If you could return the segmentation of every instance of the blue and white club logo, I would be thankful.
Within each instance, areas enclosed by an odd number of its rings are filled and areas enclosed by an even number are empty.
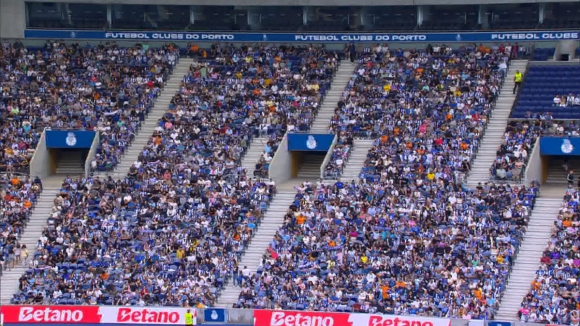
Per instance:
[[[211,314],[210,316],[212,320],[218,320],[219,316],[217,312],[215,311],[217,310],[212,310]]]
[[[76,38],[77,35],[76,32],[72,31],[70,34],[71,39],[72,38]]]
[[[316,148],[317,147],[317,143],[314,137],[315,136],[309,135],[306,144],[307,148],[312,150]]]
[[[74,133],[73,132],[69,132],[66,138],[66,144],[69,146],[75,146],[77,142],[77,140]]]
[[[561,151],[566,154],[569,154],[573,152],[574,148],[574,147],[571,143],[569,139],[565,139],[564,138],[563,143],[561,146]]]

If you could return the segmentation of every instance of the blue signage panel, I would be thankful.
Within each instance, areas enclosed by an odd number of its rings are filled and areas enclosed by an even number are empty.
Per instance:
[[[46,147],[50,149],[51,148],[67,148],[76,149],[91,148],[93,140],[96,134],[95,131],[67,130],[46,130]]]
[[[478,32],[456,33],[241,33],[219,32],[174,32],[142,31],[85,31],[63,30],[25,30],[25,38],[48,39],[110,39],[176,41],[203,41],[212,42],[216,41],[239,42],[320,42],[324,43],[367,42],[482,42],[509,41],[540,41],[575,40],[580,38],[579,30],[557,31],[528,31],[506,32]]]
[[[540,140],[540,151],[541,155],[555,155],[576,156],[580,156],[580,138],[554,137],[542,137]]]
[[[512,326],[512,322],[506,322],[492,321],[488,321],[487,324],[487,326]]]
[[[334,134],[312,134],[290,133],[288,136],[288,151],[323,151],[325,152],[329,150],[331,146],[334,139]]]
[[[224,323],[226,320],[226,311],[225,309],[213,308],[206,308],[204,311],[204,317],[205,323]]]

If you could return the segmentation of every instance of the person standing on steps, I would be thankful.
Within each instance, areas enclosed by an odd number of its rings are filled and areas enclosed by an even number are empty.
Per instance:
[[[568,186],[570,188],[572,188],[574,183],[574,174],[573,170],[570,170],[567,176]]]
[[[517,90],[520,88],[523,78],[523,74],[518,70],[516,70],[516,72],[514,76],[514,80],[515,84],[514,86],[513,93],[515,95]]]

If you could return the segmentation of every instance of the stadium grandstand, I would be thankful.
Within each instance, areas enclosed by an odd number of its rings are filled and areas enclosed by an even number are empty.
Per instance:
[[[277,2],[168,0],[162,5],[149,0],[74,1],[0,0],[0,324],[108,324],[306,326],[469,326],[531,324],[580,325],[580,4],[575,1],[546,2],[477,0],[473,2],[389,0],[383,2],[342,0]]]

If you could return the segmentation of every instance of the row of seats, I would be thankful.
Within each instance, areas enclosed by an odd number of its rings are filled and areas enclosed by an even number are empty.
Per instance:
[[[555,104],[554,99],[555,96],[566,96],[569,94],[576,94],[580,93],[580,88],[577,86],[580,81],[580,66],[572,65],[566,65],[564,66],[531,66],[525,74],[523,84],[516,102],[512,111],[512,117],[517,118],[528,118],[537,115],[549,112],[554,119],[576,119],[580,118],[580,112],[574,107],[568,107]]]
[[[553,58],[555,53],[555,48],[536,48],[534,51],[532,59],[535,61],[546,61]]]

